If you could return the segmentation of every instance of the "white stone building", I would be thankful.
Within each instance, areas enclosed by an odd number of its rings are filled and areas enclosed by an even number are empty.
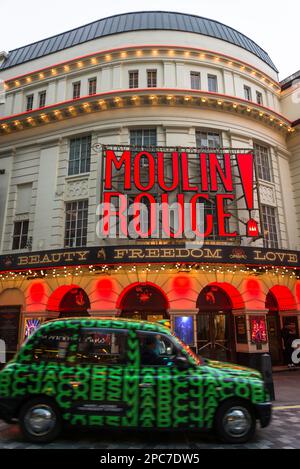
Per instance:
[[[6,340],[11,353],[23,341],[25,333],[47,319],[71,314],[120,315],[157,319],[170,318],[172,327],[202,354],[249,363],[253,354],[270,351],[274,363],[282,363],[284,351],[280,331],[284,325],[291,324],[292,333],[300,335],[300,284],[298,280],[300,234],[300,72],[279,83],[277,69],[266,52],[245,35],[217,22],[190,15],[164,12],[143,12],[114,16],[0,55],[0,78],[3,82],[3,91],[0,95],[0,339]],[[126,249],[126,241],[101,241],[96,237],[97,207],[101,198],[102,152],[97,150],[97,144],[142,147],[157,146],[161,147],[254,149],[259,197],[259,213],[254,213],[259,223],[260,236],[254,240],[242,235],[233,240],[220,240],[217,234],[208,240],[208,249],[200,260],[175,250],[174,243],[158,242],[149,246],[145,241],[127,242],[127,248],[138,248],[138,252],[126,252],[126,263],[117,248]],[[254,339],[257,327],[262,327],[261,341]],[[239,233],[242,223],[231,221]],[[178,331],[183,323],[187,324],[186,333]]]

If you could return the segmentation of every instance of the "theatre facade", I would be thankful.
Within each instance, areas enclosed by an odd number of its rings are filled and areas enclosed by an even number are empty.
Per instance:
[[[249,364],[256,354],[270,352],[274,365],[283,364],[285,355],[281,332],[285,325],[299,338],[300,324],[300,74],[296,73],[282,82],[278,81],[278,71],[267,53],[249,38],[227,26],[200,17],[170,12],[141,12],[114,16],[0,55],[0,77],[3,89],[0,98],[0,339],[5,343],[8,360],[29,335],[44,322],[59,317],[125,317],[155,321],[166,320],[172,329],[199,354],[210,358]],[[125,201],[132,210],[125,219],[121,210]],[[139,203],[143,203],[150,212],[142,218]],[[203,224],[197,224],[197,213],[202,213]],[[162,204],[160,213],[153,211],[157,204]]]

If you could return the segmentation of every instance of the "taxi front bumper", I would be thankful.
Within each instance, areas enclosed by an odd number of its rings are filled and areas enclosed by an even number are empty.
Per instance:
[[[271,401],[266,403],[260,403],[255,405],[255,410],[257,419],[259,420],[262,428],[266,427],[270,424],[272,416],[272,405]]]

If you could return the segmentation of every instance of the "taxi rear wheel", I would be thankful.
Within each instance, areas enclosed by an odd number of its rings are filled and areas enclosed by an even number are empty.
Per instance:
[[[250,440],[254,435],[256,427],[256,418],[253,410],[250,404],[242,400],[231,400],[225,402],[218,408],[215,419],[215,431],[218,437],[225,443],[244,443]]]
[[[60,411],[56,404],[49,399],[45,398],[38,398],[31,400],[24,404],[20,411],[19,417],[19,421],[22,433],[27,441],[38,443],[47,443],[52,441],[58,437],[62,429],[62,421]]]

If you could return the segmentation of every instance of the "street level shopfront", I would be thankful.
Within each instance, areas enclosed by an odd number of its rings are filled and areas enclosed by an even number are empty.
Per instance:
[[[284,363],[284,352],[281,334],[282,327],[292,323],[295,333],[299,335],[300,317],[299,303],[300,289],[299,273],[299,252],[216,245],[190,249],[177,245],[138,245],[132,249],[120,247],[74,249],[5,256],[0,257],[2,291],[0,295],[0,338],[7,343],[8,359],[32,332],[44,322],[59,317],[85,316],[89,317],[114,316],[154,321],[169,320],[173,331],[200,354],[214,359],[245,363],[251,362],[253,354],[270,352],[274,364]],[[278,259],[271,266],[265,259]]]

